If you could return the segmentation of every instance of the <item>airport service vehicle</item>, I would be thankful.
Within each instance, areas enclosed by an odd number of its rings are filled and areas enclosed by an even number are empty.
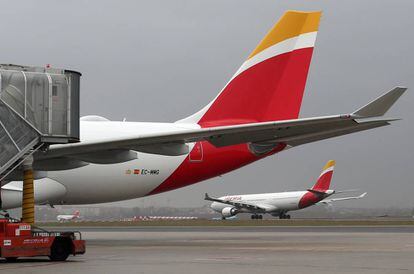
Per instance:
[[[234,216],[239,213],[252,213],[251,219],[262,219],[262,214],[268,213],[273,216],[277,216],[281,219],[290,219],[290,215],[285,214],[288,212],[302,209],[317,204],[331,204],[332,202],[363,198],[367,194],[366,192],[357,197],[344,197],[340,198],[326,199],[332,195],[350,191],[337,191],[329,189],[334,170],[335,162],[330,159],[324,167],[317,181],[312,188],[305,191],[255,194],[226,196],[218,198],[212,198],[206,192],[205,200],[212,201],[211,208],[222,215],[222,220]]]
[[[58,215],[57,218],[58,221],[61,222],[73,220],[75,220],[79,218],[80,218],[80,212],[81,211],[77,210],[72,214],[62,215]]]
[[[110,202],[142,197],[176,189],[218,176],[293,147],[338,136],[389,125],[394,120],[382,117],[404,92],[407,88],[397,87],[363,107],[347,114],[305,118],[298,118],[318,28],[321,12],[287,11],[252,52],[216,98],[195,114],[173,123],[158,123],[111,121],[99,116],[87,116],[82,118],[80,124],[80,142],[50,145],[33,153],[34,189],[37,204],[86,204]],[[1,197],[3,209],[19,207],[21,203],[21,177],[11,175],[2,181]],[[16,91],[17,87],[9,87],[9,91]],[[198,87],[193,87],[195,95]]]
[[[26,257],[47,256],[53,261],[65,261],[70,254],[74,255],[85,254],[85,241],[81,239],[81,233],[76,231],[58,232],[52,232],[37,228],[34,227],[27,223],[21,222],[17,220],[8,218],[2,218],[0,221],[0,257],[5,258],[8,262],[16,261],[18,257]]]

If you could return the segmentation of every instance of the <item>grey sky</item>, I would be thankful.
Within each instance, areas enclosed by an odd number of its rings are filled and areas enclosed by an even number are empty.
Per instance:
[[[81,88],[81,115],[96,114],[115,120],[126,118],[130,121],[174,121],[194,113],[210,101],[224,85],[267,31],[287,9],[322,10],[323,15],[301,111],[301,117],[343,113],[353,110],[396,85],[404,85],[410,88],[388,115],[405,119],[387,127],[310,144],[281,153],[226,175],[179,190],[147,198],[119,203],[123,205],[146,205],[196,206],[206,204],[202,199],[205,191],[214,195],[244,193],[273,192],[287,190],[300,190],[312,185],[326,161],[330,159],[338,160],[332,188],[340,189],[359,188],[370,193],[365,199],[354,203],[358,206],[413,206],[414,185],[412,171],[414,160],[414,147],[412,143],[414,113],[410,107],[414,98],[414,41],[412,28],[414,24],[413,1],[269,1],[224,0],[129,1],[1,1],[0,17],[1,27],[0,62],[34,65],[43,65],[49,63],[53,66],[78,70],[83,73]]]

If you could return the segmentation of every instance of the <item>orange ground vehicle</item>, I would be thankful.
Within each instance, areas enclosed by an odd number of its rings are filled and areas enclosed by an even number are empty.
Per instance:
[[[81,239],[81,233],[77,231],[55,232],[47,231],[30,225],[11,218],[0,219],[0,257],[4,258],[8,261],[16,261],[18,257],[24,257],[47,256],[54,261],[65,261],[70,254],[75,255],[85,253],[85,241]]]

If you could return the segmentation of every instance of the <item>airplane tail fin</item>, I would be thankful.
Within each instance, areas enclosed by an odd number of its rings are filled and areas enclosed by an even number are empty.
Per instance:
[[[311,190],[318,192],[324,192],[329,189],[334,170],[335,162],[334,160],[329,160],[324,167],[317,181]]]
[[[73,214],[74,216],[79,217],[80,215],[80,211],[79,210],[75,210]]]
[[[216,98],[200,111],[191,116],[176,122],[187,123],[197,123],[204,127],[227,125],[278,120],[294,119],[298,117],[302,100],[320,19],[322,12],[311,12],[287,11],[252,52]]]

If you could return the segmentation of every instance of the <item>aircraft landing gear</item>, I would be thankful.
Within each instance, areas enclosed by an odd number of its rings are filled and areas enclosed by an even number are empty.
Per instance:
[[[291,216],[284,213],[281,213],[279,216],[280,219],[290,219],[291,217]]]
[[[254,214],[252,216],[251,214],[251,219],[263,219],[263,216],[262,215]]]

